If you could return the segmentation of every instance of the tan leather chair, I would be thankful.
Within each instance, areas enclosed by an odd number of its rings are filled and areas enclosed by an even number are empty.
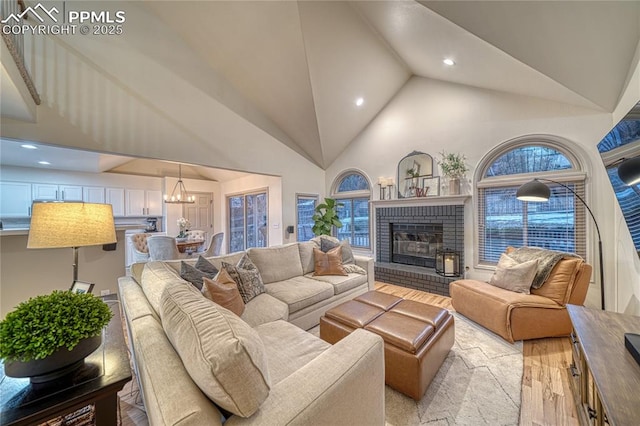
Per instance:
[[[453,306],[456,311],[499,335],[510,342],[548,337],[566,336],[571,333],[572,325],[566,309],[567,304],[583,305],[586,295],[592,270],[592,266],[577,258],[565,258],[558,262],[545,282],[539,289],[532,289],[531,294],[518,293],[500,288],[478,280],[465,279],[452,282],[449,287]]]

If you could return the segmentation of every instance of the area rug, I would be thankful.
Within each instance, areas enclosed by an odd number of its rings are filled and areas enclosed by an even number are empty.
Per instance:
[[[386,386],[386,424],[390,426],[427,425],[518,425],[519,421],[522,376],[523,372],[522,342],[511,344],[489,331],[454,312],[455,320],[455,344],[421,401],[417,402]]]

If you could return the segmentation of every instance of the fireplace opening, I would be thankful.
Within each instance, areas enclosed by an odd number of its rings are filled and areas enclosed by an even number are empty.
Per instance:
[[[435,267],[435,262],[436,250],[443,250],[443,228],[442,224],[390,224],[392,235],[391,262],[433,268]]]

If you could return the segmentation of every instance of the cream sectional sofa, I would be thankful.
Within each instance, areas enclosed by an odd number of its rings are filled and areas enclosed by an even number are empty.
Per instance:
[[[203,297],[196,288],[179,276],[180,261],[153,262],[132,265],[132,275],[118,279],[122,310],[125,316],[136,373],[151,425],[183,425],[222,424],[225,419],[221,413],[226,410],[226,424],[278,425],[283,424],[384,424],[384,368],[382,339],[362,329],[332,346],[305,331],[318,323],[320,317],[326,310],[373,288],[373,260],[356,256],[356,263],[367,271],[366,275],[328,276],[313,277],[313,242],[306,242],[266,248],[251,249],[246,252],[260,272],[267,291],[248,302],[241,318]],[[242,252],[208,259],[219,268],[222,261],[234,264],[243,256]]]

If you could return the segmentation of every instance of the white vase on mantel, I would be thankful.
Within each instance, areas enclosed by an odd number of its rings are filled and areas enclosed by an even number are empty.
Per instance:
[[[449,181],[449,195],[460,195],[460,179],[458,178],[451,178]]]

